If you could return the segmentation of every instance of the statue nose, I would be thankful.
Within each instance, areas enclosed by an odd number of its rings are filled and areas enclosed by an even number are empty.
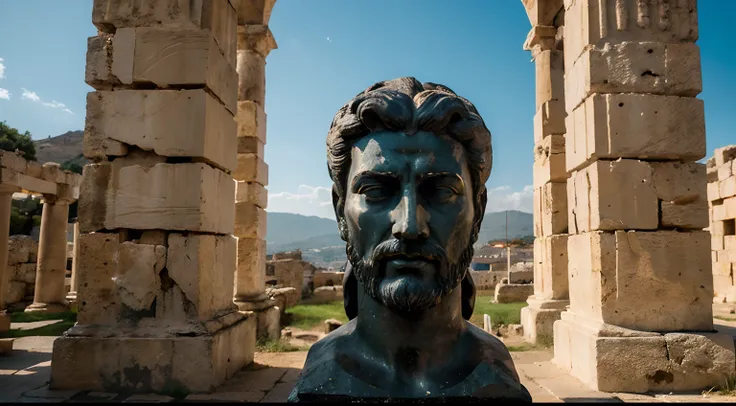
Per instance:
[[[428,237],[429,231],[427,221],[428,216],[425,209],[418,204],[414,196],[404,196],[400,201],[393,213],[394,221],[392,229],[393,236],[398,239],[418,239]]]

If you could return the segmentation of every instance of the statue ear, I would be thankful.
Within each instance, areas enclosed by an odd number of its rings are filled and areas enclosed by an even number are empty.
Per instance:
[[[347,241],[347,226],[345,221],[344,212],[344,201],[341,197],[337,189],[337,185],[333,183],[332,190],[332,199],[333,207],[338,225],[340,237],[343,241]]]
[[[475,211],[474,228],[474,234],[476,238],[481,228],[482,223],[487,203],[487,189],[484,184],[481,190],[476,201],[477,206]]]
[[[347,260],[344,270],[343,286],[344,308],[347,318],[351,320],[358,316],[358,282],[352,271],[352,264]]]
[[[469,269],[467,269],[461,284],[461,289],[462,315],[464,319],[469,320],[473,314],[475,302],[476,292],[476,288]]]

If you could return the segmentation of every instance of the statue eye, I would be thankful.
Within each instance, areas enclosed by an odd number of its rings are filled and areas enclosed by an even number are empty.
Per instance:
[[[449,187],[445,186],[439,186],[435,189],[434,194],[434,198],[442,201],[450,199],[456,195],[456,191],[453,189]]]
[[[384,186],[378,185],[368,185],[362,188],[358,191],[365,196],[367,200],[380,200],[385,198],[389,196],[389,191]]]

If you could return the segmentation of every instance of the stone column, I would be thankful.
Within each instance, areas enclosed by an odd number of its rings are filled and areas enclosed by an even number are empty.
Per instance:
[[[10,226],[10,218],[12,203],[12,194],[19,189],[16,187],[11,187],[4,185],[0,185],[0,333],[9,331],[10,327],[10,317],[6,314],[5,307],[5,298],[9,277],[7,264],[8,260],[9,228]],[[0,344],[0,353],[10,349]]]
[[[50,195],[44,195],[37,259],[36,276],[34,292],[34,302],[25,309],[26,312],[45,312],[49,313],[62,312],[69,309],[65,300],[65,277],[67,261],[67,240],[66,236],[69,207],[69,202]]]
[[[97,90],[88,94],[83,154],[94,163],[85,166],[79,202],[79,251],[77,256],[78,314],[77,324],[54,342],[50,387],[65,389],[171,393],[209,392],[253,360],[257,318],[239,312],[232,299],[237,243],[233,235],[237,138],[234,116],[237,110],[236,36],[237,11],[229,0],[151,2],[149,7],[133,7],[130,1],[94,0],[92,18],[100,33],[88,39],[86,82]]]
[[[235,209],[235,234],[238,238],[238,255],[235,285],[235,302],[241,311],[255,311],[258,318],[258,337],[278,338],[280,334],[280,313],[275,301],[265,295],[266,249],[266,220],[268,167],[264,160],[264,146],[266,141],[265,84],[265,60],[270,51],[278,47],[265,20],[254,21],[246,19],[240,19],[238,29],[237,69],[238,75],[238,103],[236,119],[238,127],[238,165],[234,175],[237,182]]]
[[[79,223],[77,220],[74,224],[72,264],[71,283],[70,290],[66,297],[67,301],[72,308],[78,308],[76,300],[77,296],[78,283],[77,273],[79,250]]]
[[[714,150],[714,156],[707,161],[707,176],[708,180],[707,191],[709,206],[709,211],[713,273],[714,291],[714,303],[736,303],[736,281],[733,276],[736,271],[736,145],[730,145]]]
[[[524,44],[524,49],[531,51],[535,65],[536,79],[536,113],[534,119],[535,158],[533,175],[534,183],[534,294],[527,299],[529,305],[521,310],[521,318],[525,339],[531,343],[552,344],[553,325],[568,304],[567,247],[567,233],[568,229],[565,158],[565,129],[564,66],[562,46],[563,26],[555,27],[555,20],[560,23],[559,15],[564,13],[562,1],[548,1],[540,6],[544,11],[543,15],[530,13],[530,19],[534,24]]]
[[[565,49],[566,156],[569,234],[568,240],[569,308],[554,325],[554,362],[596,390],[630,392],[699,390],[722,384],[736,368],[733,337],[713,331],[712,307],[713,291],[709,232],[703,230],[708,224],[705,164],[695,163],[706,154],[704,104],[696,97],[702,89],[696,1],[577,0],[565,2]]]

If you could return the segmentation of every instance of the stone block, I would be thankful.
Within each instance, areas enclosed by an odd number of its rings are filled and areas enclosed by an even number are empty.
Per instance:
[[[237,102],[237,111],[235,117],[237,125],[237,136],[240,138],[257,138],[262,144],[266,144],[266,122],[267,118],[263,106],[252,100],[242,100]],[[258,155],[262,157],[263,155]]]
[[[561,182],[559,183],[548,183],[534,190],[534,197],[535,211],[538,215],[535,225],[535,236],[539,237],[557,234],[567,233],[568,229],[566,183]]]
[[[260,208],[265,209],[267,208],[268,194],[264,186],[258,183],[253,182],[237,181],[236,184],[236,203],[243,202],[253,204]]]
[[[216,99],[202,89],[189,90],[123,90],[90,92],[87,97],[87,119],[85,129],[85,156],[92,158],[98,155],[107,153],[100,147],[105,140],[136,146],[144,150],[154,151],[158,155],[169,157],[189,157],[203,159],[229,171],[234,171],[237,165],[235,126],[233,116]]]
[[[7,283],[5,295],[4,299],[6,305],[9,304],[20,302],[22,301],[25,295],[26,283],[24,282],[13,280],[7,281]]]
[[[533,169],[534,183],[534,187],[539,187],[549,182],[565,182],[567,178],[565,155],[565,140],[564,135],[550,135],[541,140],[543,141],[535,146],[535,156]]]
[[[556,134],[560,135],[565,134],[566,130],[565,125],[565,119],[567,115],[563,100],[552,100],[542,105],[535,114],[534,119],[534,130],[535,144],[540,144],[544,138],[549,135]]]
[[[221,53],[215,40],[208,30],[175,29],[152,27],[118,29],[112,39],[112,59],[110,67],[111,74],[124,85],[140,84],[154,84],[159,87],[164,88],[174,85],[179,86],[205,86],[234,114],[237,107],[237,75],[234,65],[229,64]]]
[[[327,286],[342,286],[343,282],[344,272],[316,272],[312,277],[312,282],[315,289],[320,287]]]
[[[563,56],[563,52],[556,50],[545,50],[538,53],[535,57],[536,101],[536,109],[538,109],[545,103],[551,101],[564,101],[565,97],[565,92]]]
[[[713,159],[714,157],[714,164],[715,168],[719,168],[729,162],[736,160],[736,145],[730,145],[715,149]]]
[[[720,192],[720,186],[718,181],[714,181],[716,182],[708,182],[707,185],[707,195],[708,201],[712,201],[721,199]]]
[[[730,162],[728,162],[718,168],[717,173],[718,180],[721,181],[725,180],[733,174],[732,170],[732,166]]]
[[[239,154],[237,158],[238,163],[237,168],[233,174],[233,176],[237,181],[256,182],[264,186],[268,186],[268,165],[264,162],[262,158],[254,154]]]
[[[13,171],[25,174],[27,170],[27,161],[20,155],[10,151],[0,151],[0,167],[13,170]]]
[[[263,143],[258,138],[254,137],[237,137],[237,150],[238,154],[254,154],[261,157],[265,157],[265,147]]]
[[[31,262],[27,263],[21,263],[7,266],[10,271],[10,279],[26,283],[27,284],[35,284],[36,266],[36,262]]]
[[[568,236],[567,234],[537,237],[534,242],[534,294],[538,299],[555,300],[566,299],[568,296],[568,249],[567,244]]]
[[[237,300],[245,300],[256,297],[264,292],[265,286],[266,254],[266,243],[264,239],[258,238],[238,238],[237,245],[237,265],[235,295]]]
[[[733,339],[730,335],[714,333],[673,333],[664,335],[611,337],[569,318],[570,313],[564,312],[560,321],[555,322],[554,329],[555,353],[553,362],[595,390],[611,392],[632,392],[636,393],[682,391],[697,391],[721,385],[726,377],[733,374],[734,357]]]
[[[580,78],[577,80],[568,80],[564,91],[567,111],[571,111],[593,93],[642,93],[691,97],[697,96],[702,90],[699,47],[693,43],[623,42],[599,47],[592,47],[584,52],[568,69],[568,77]]]
[[[170,280],[180,288],[186,301],[193,309],[189,308],[188,313],[194,313],[202,322],[211,319],[219,312],[229,310],[234,312],[234,307],[230,293],[234,288],[234,275],[236,263],[236,249],[237,239],[230,235],[215,235],[193,234],[185,235],[172,232],[168,237],[168,252],[166,266]],[[157,313],[155,317],[165,319],[178,316],[176,312],[171,315]]]
[[[660,227],[668,228],[693,229],[702,229],[708,226],[708,204],[706,184],[706,169],[704,164],[671,162],[654,162],[650,164],[652,169],[652,182],[655,192],[660,203]]]
[[[642,331],[707,331],[712,329],[712,309],[713,287],[710,272],[711,266],[709,234],[705,231],[676,232],[672,231],[641,232],[637,231],[618,231],[614,233],[596,232],[572,235],[568,239],[568,252],[575,252],[569,259],[569,290],[571,311],[614,325]],[[656,301],[646,298],[657,297]]]
[[[76,389],[138,393],[148,393],[155,392],[166,395],[179,395],[183,393],[212,391],[244,366],[252,362],[255,343],[255,317],[238,322],[213,334],[189,337],[93,337],[77,337],[63,336],[54,341],[50,386],[54,389]]]
[[[278,306],[271,306],[256,312],[258,322],[257,333],[257,337],[273,340],[279,340],[281,332],[280,318],[281,312]]]
[[[324,287],[316,288],[313,292],[313,296],[310,301],[311,304],[325,304],[337,301],[343,301],[343,290],[342,286],[322,286]]]
[[[32,237],[23,235],[14,235],[9,237],[8,242],[8,257],[7,264],[17,264],[21,263],[36,262],[30,260],[32,255],[38,251],[38,244]]]
[[[593,94],[566,117],[566,166],[568,171],[577,169],[594,159],[636,158],[650,160],[670,160],[697,161],[705,156],[705,134],[704,105],[702,100],[696,98],[645,94]]]
[[[638,229],[642,230],[658,228],[658,201],[652,181],[652,168],[648,163],[635,160],[621,159],[616,161],[596,161],[585,168],[573,173],[568,181],[568,216],[571,233],[577,233],[596,230]]]
[[[523,327],[525,341],[532,343],[544,342],[553,338],[553,330],[554,322],[560,319],[560,315],[564,309],[544,309],[536,307],[530,305],[521,309],[520,314],[521,323]]]
[[[565,64],[569,67],[590,45],[602,47],[607,43],[650,41],[668,44],[676,44],[694,42],[698,39],[697,7],[695,2],[683,1],[664,3],[634,0],[610,1],[602,3],[597,0],[589,0],[569,1],[565,0],[565,20],[579,22],[565,28]]]
[[[235,205],[235,227],[234,234],[240,238],[258,238],[263,239],[266,235],[266,211],[254,204],[246,202],[237,202]]]
[[[563,7],[563,1],[561,0],[546,1],[532,0],[523,0],[522,2],[532,26],[544,25],[549,26],[553,25],[554,20]]]
[[[247,46],[243,47],[240,43],[238,50],[238,69],[239,73],[238,92],[238,100],[247,100],[255,102],[263,107],[265,103],[266,75],[266,64],[265,57],[271,49],[263,49],[264,53],[260,53]],[[250,27],[239,27],[239,42],[243,43],[240,31]]]
[[[714,250],[723,250],[724,248],[724,240],[722,235],[712,235],[711,238],[711,249]]]
[[[166,247],[161,246],[138,244],[120,241],[120,235],[116,233],[80,233],[79,238],[79,248],[84,257],[78,264],[77,274],[78,282],[77,301],[79,305],[78,324],[115,324],[125,319],[136,320],[135,313],[140,312],[150,312],[161,285],[159,274],[166,264]]]
[[[133,5],[123,0],[94,0],[91,20],[100,31],[108,33],[115,33],[117,29],[132,27],[157,27],[173,29],[192,28],[208,29],[219,45],[222,53],[226,56],[229,62],[234,66],[235,50],[235,36],[237,23],[235,10],[227,0],[175,0],[164,3],[154,2],[137,4]]]
[[[117,166],[116,162],[91,165],[85,167],[85,192],[80,199],[80,232],[124,228],[140,230],[160,230],[209,232],[223,234],[232,234],[234,220],[235,183],[229,174],[203,163],[194,163]]]
[[[733,175],[719,182],[719,192],[720,198],[724,199],[736,196],[736,176]]]
[[[494,299],[494,303],[507,303],[522,302],[526,301],[528,297],[534,295],[534,288],[533,284],[497,284],[495,288]]]

